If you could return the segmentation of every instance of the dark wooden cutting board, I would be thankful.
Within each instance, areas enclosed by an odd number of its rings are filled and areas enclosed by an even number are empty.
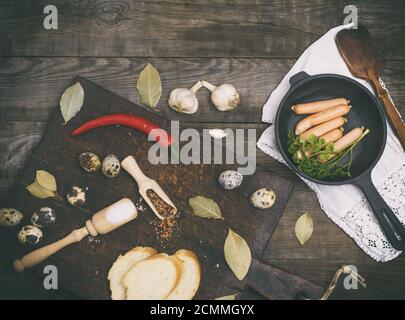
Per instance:
[[[55,209],[57,214],[57,222],[44,232],[44,240],[37,246],[42,246],[63,237],[74,229],[81,227],[92,214],[124,197],[128,197],[145,210],[140,210],[137,219],[109,234],[95,238],[86,238],[79,243],[66,248],[49,259],[44,263],[55,265],[58,269],[60,286],[71,291],[84,298],[99,299],[108,299],[110,295],[107,278],[108,270],[117,257],[135,246],[149,246],[171,254],[181,248],[193,250],[198,255],[202,268],[201,285],[196,298],[210,299],[240,291],[247,286],[245,282],[239,282],[226,264],[223,253],[223,244],[230,227],[245,238],[250,247],[258,269],[266,267],[260,263],[260,258],[280,218],[292,191],[292,183],[259,167],[254,175],[246,177],[241,187],[233,191],[225,191],[218,185],[217,178],[222,171],[237,167],[228,165],[151,165],[146,157],[151,144],[145,135],[133,129],[121,127],[107,127],[98,129],[74,138],[69,137],[71,131],[89,119],[111,113],[129,113],[144,117],[167,129],[171,128],[169,121],[78,76],[72,83],[80,80],[85,92],[84,105],[80,113],[65,126],[58,107],[51,117],[42,139],[33,152],[15,187],[2,207],[15,207],[26,215],[22,224],[28,224],[32,213],[41,206],[49,206]],[[177,206],[181,214],[179,221],[179,235],[174,237],[162,247],[156,236],[151,221],[157,219],[140,198],[135,181],[124,172],[114,179],[105,178],[101,173],[88,174],[78,165],[78,154],[89,150],[103,157],[111,152],[121,159],[132,154],[137,160],[144,173],[157,181]],[[87,187],[87,201],[82,209],[73,208],[65,200],[61,202],[53,199],[35,199],[24,188],[34,180],[36,170],[49,170],[57,179],[59,193],[65,198],[66,190],[73,185]],[[219,205],[226,221],[204,219],[194,216],[188,204],[188,198],[198,195],[213,198]],[[19,244],[16,239],[17,229],[2,229],[0,238],[8,246],[1,246],[0,253],[12,260],[32,250]],[[249,200],[251,193],[261,187],[268,187],[274,190],[278,199],[271,209],[262,211],[251,207]],[[253,287],[259,287],[267,281],[266,272],[250,271],[248,279],[254,279]],[[44,264],[32,270],[41,275]],[[280,292],[280,297],[286,297],[285,292]]]

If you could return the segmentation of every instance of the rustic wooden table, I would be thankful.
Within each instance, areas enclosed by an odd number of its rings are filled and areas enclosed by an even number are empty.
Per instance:
[[[43,10],[49,1],[19,0],[0,0],[0,196],[4,198],[31,150],[40,139],[49,114],[57,106],[61,93],[74,76],[81,75],[134,102],[138,102],[135,84],[140,71],[149,60],[160,70],[164,88],[163,96],[158,106],[161,113],[196,127],[254,128],[258,130],[257,139],[266,125],[261,123],[261,109],[269,95],[305,48],[330,28],[343,23],[345,0],[317,0],[309,1],[287,0],[260,1],[232,0],[169,1],[113,0],[98,1],[92,0],[52,1],[59,13],[58,30],[45,30],[43,26]],[[269,244],[265,256],[266,262],[326,286],[336,269],[342,264],[354,264],[367,280],[368,288],[348,291],[340,288],[333,298],[405,298],[405,259],[403,255],[388,263],[376,263],[359,249],[343,231],[327,218],[320,208],[314,193],[290,171],[257,149],[257,161],[274,172],[294,180],[295,190],[278,227]],[[405,28],[405,2],[400,0],[378,1],[353,1],[358,9],[360,22],[369,28],[387,60],[383,78],[401,112],[405,117],[405,46],[403,39]],[[167,100],[170,89],[191,85],[201,78],[216,84],[227,82],[234,84],[241,93],[242,103],[238,111],[231,113],[212,112],[208,92],[200,91],[198,95],[203,112],[198,117],[177,115],[168,110]],[[75,298],[64,291],[48,292],[41,290],[41,282],[27,274],[15,276],[4,264],[0,269],[0,288],[8,287],[8,291],[0,290],[0,298]],[[304,210],[312,212],[316,230],[308,243],[301,247],[294,237],[294,223]]]

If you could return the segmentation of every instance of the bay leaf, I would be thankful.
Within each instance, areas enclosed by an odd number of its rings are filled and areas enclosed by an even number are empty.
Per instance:
[[[66,89],[61,98],[60,102],[60,106],[61,112],[65,122],[64,124],[68,123],[81,109],[83,105],[84,97],[84,92],[83,88],[79,82],[70,87]]]
[[[297,238],[301,245],[304,245],[310,238],[313,232],[313,220],[310,214],[310,213],[307,212],[300,216],[295,225],[295,234]]]
[[[237,295],[238,294],[231,294],[233,295],[229,295],[216,298],[213,300],[235,300]]]
[[[229,230],[228,235],[225,241],[224,247],[224,251],[225,259],[228,265],[237,278],[242,281],[245,277],[249,270],[252,258],[250,249],[248,245],[244,239],[239,235],[230,229]]]
[[[42,187],[36,182],[33,183],[26,187],[27,189],[34,197],[42,199],[54,197],[56,196],[56,193]]]
[[[157,69],[152,65],[149,62],[144,69],[140,73],[137,83],[137,88],[138,94],[142,103],[151,108],[155,108],[159,101],[162,93],[162,87],[160,75]]]
[[[203,218],[216,219],[220,219],[224,220],[221,213],[220,209],[217,203],[211,199],[201,196],[195,196],[197,197],[190,198],[189,201],[189,205],[192,207],[194,214],[198,216]]]
[[[40,170],[36,171],[36,181],[41,187],[51,191],[56,192],[57,190],[57,186],[56,181],[54,176],[48,172],[44,170]]]

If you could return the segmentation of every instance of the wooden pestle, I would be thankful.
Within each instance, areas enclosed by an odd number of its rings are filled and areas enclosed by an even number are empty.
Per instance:
[[[34,266],[42,262],[46,259],[66,246],[80,241],[85,237],[89,235],[96,236],[99,234],[106,234],[134,219],[137,217],[137,211],[132,201],[126,198],[125,198],[105,208],[93,215],[91,219],[86,221],[85,226],[72,232],[64,238],[58,241],[33,251],[24,256],[23,258],[15,260],[13,264],[14,268],[17,272],[22,272],[26,269]]]

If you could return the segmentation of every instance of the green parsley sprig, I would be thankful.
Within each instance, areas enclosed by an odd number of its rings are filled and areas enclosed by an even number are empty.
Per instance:
[[[359,139],[349,147],[338,153],[330,160],[326,162],[321,162],[317,159],[325,160],[329,159],[329,155],[334,153],[333,143],[325,143],[324,140],[312,135],[307,139],[304,140],[297,136],[293,132],[289,132],[288,137],[288,151],[300,171],[318,180],[331,180],[337,178],[351,177],[350,169],[352,164],[352,154],[355,147],[370,131],[368,128]],[[350,155],[347,161],[343,161],[343,159],[346,155]]]

